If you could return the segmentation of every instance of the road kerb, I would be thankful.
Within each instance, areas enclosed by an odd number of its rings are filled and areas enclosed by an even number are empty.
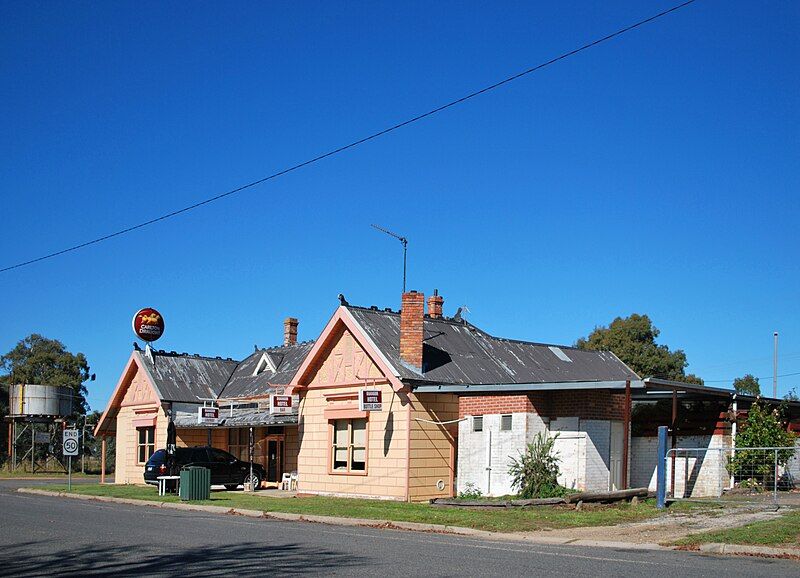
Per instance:
[[[779,556],[784,557],[796,557],[800,558],[800,549],[792,548],[780,548],[761,546],[742,545],[721,543],[709,543],[705,544],[701,544],[699,548],[701,552],[705,553],[735,555],[751,555],[775,557]]]

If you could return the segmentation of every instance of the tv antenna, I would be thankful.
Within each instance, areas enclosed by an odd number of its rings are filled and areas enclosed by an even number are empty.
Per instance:
[[[407,248],[408,240],[404,237],[397,234],[381,227],[375,224],[371,224],[372,227],[382,232],[399,240],[403,246],[403,293],[407,292],[406,291],[406,282],[407,260]]]

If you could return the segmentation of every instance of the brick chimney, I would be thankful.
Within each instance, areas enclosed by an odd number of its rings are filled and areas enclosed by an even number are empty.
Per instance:
[[[424,309],[425,301],[424,294],[412,290],[402,294],[402,304],[400,324],[400,355],[402,360],[418,370],[422,370]]]
[[[297,343],[297,339],[298,327],[299,322],[297,318],[289,317],[284,320],[284,346],[293,345]]]
[[[428,297],[428,312],[430,317],[434,319],[438,319],[442,317],[443,313],[443,305],[444,301],[443,297],[439,296],[438,289],[434,289],[434,294]]]

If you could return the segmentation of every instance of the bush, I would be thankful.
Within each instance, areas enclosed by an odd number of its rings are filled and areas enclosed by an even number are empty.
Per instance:
[[[732,457],[728,459],[727,470],[740,482],[741,486],[751,488],[755,485],[771,487],[775,480],[775,465],[785,466],[794,454],[795,434],[787,431],[782,422],[780,410],[771,408],[759,402],[754,402],[749,410],[747,420],[743,425],[735,440],[736,451]],[[770,450],[746,449],[747,448],[766,448],[773,447],[790,448],[776,451]]]
[[[527,447],[525,451],[520,453],[519,459],[511,458],[511,464],[508,470],[513,479],[512,486],[518,489],[518,496],[525,499],[559,497],[564,495],[569,491],[558,484],[557,479],[559,472],[559,457],[553,450],[558,434],[552,437],[541,431]]]
[[[480,499],[482,496],[482,491],[472,482],[467,482],[465,485],[464,490],[459,493],[458,497],[462,499]]]

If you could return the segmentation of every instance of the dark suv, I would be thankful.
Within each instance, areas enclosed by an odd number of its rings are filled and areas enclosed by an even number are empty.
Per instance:
[[[251,480],[255,488],[259,488],[260,484],[266,477],[264,468],[257,463],[252,464],[253,480],[249,479],[251,466],[250,462],[241,461],[229,453],[219,449],[205,446],[188,448],[180,447],[176,448],[174,476],[184,466],[201,466],[211,470],[211,485],[224,485],[229,491],[239,486]],[[146,484],[158,485],[157,476],[169,475],[166,450],[160,449],[154,453],[146,463],[144,473],[144,480]]]

